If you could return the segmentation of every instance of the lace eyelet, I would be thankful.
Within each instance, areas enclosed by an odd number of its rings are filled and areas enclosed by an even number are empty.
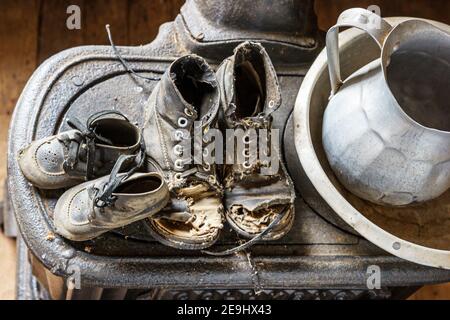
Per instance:
[[[188,125],[188,120],[186,119],[187,118],[181,117],[178,119],[178,123],[179,127],[184,128]]]
[[[183,131],[179,130],[176,130],[175,135],[175,139],[178,141],[182,141],[185,137]]]
[[[178,158],[175,162],[175,168],[179,170],[180,170],[184,169],[184,165],[183,160],[179,159]]]
[[[271,109],[275,107],[275,102],[272,100],[270,100],[268,106],[270,107],[268,108],[272,108]]]
[[[242,153],[243,156],[247,158],[248,157],[250,157],[250,150],[248,149],[244,149]]]
[[[244,144],[249,144],[251,139],[250,140],[250,136],[248,135],[246,135],[242,137],[242,140]]]
[[[203,151],[203,156],[206,157],[209,155],[209,150],[206,148],[204,148]]]
[[[203,163],[203,167],[204,171],[210,171],[211,169],[211,165],[209,163],[205,163],[204,165]]]
[[[181,173],[176,173],[174,176],[175,180],[179,181],[183,180],[182,179]]]
[[[184,150],[183,146],[179,145],[175,145],[173,149],[174,154],[177,156],[182,156],[184,151]]]
[[[193,117],[194,115],[192,111],[190,109],[186,108],[185,107],[184,112],[188,117]]]
[[[247,161],[243,163],[243,167],[246,169],[249,169],[253,166],[250,164],[251,163]]]

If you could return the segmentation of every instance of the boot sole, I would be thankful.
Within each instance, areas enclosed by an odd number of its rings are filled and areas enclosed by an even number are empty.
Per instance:
[[[293,204],[289,209],[289,211],[286,215],[281,221],[279,225],[267,235],[260,240],[267,241],[273,241],[278,240],[286,235],[291,229],[293,225],[295,218],[295,209]],[[249,233],[242,228],[232,219],[228,213],[226,213],[226,217],[227,221],[234,231],[245,238],[250,239],[254,238],[258,234]]]
[[[192,239],[185,239],[174,236],[169,234],[156,225],[152,219],[147,219],[145,224],[149,227],[148,229],[153,238],[162,244],[171,247],[182,250],[202,250],[210,247],[216,243],[219,238],[220,234],[220,228],[214,237],[209,241],[194,242]]]

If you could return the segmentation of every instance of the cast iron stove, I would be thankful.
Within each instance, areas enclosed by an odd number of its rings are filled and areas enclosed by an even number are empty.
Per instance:
[[[86,46],[65,51],[47,60],[35,73],[27,85],[17,105],[12,122],[9,139],[8,184],[10,208],[7,217],[14,213],[19,228],[18,239],[19,256],[18,299],[299,299],[390,299],[406,297],[422,285],[450,281],[450,272],[415,265],[389,255],[355,234],[337,219],[322,217],[297,194],[295,225],[287,236],[276,242],[257,244],[249,250],[227,257],[213,257],[197,252],[180,251],[162,246],[151,238],[143,221],[84,243],[73,243],[54,234],[52,216],[55,203],[61,192],[45,192],[32,187],[21,174],[16,159],[19,149],[32,141],[66,129],[65,119],[70,116],[84,119],[91,113],[105,109],[120,110],[142,126],[143,109],[156,82],[138,79],[126,71],[110,46]],[[275,126],[285,132],[285,159],[294,180],[306,178],[299,172],[293,141],[292,123],[288,121],[302,80],[313,60],[323,47],[323,35],[318,31],[313,0],[277,1],[234,0],[230,1],[188,0],[175,20],[161,26],[160,33],[152,43],[139,47],[120,47],[120,52],[135,72],[154,77],[159,77],[175,58],[190,52],[203,56],[215,67],[242,41],[253,40],[263,44],[274,62],[282,87],[283,105],[275,116]],[[215,251],[238,245],[241,240],[226,227]],[[371,265],[381,269],[381,289],[367,287]]]

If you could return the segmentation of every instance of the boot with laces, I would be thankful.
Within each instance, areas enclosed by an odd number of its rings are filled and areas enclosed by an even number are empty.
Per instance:
[[[216,164],[204,161],[203,156],[192,158],[193,148],[204,152],[210,142],[201,137],[200,141],[194,138],[194,132],[206,133],[211,129],[217,127],[217,115],[219,108],[219,92],[215,74],[205,60],[195,55],[187,55],[176,60],[165,73],[149,98],[143,135],[145,140],[148,171],[158,170],[165,178],[171,193],[169,204],[159,213],[148,221],[152,235],[163,244],[180,249],[201,249],[211,246],[218,238],[223,225],[222,186],[218,179]]]
[[[221,94],[221,126],[225,129],[241,130],[243,134],[237,142],[242,144],[242,152],[237,154],[232,160],[223,166],[223,174],[225,215],[228,222],[236,232],[246,238],[254,238],[263,233],[262,240],[275,240],[280,238],[288,232],[293,224],[295,192],[293,184],[284,165],[281,160],[280,145],[281,141],[272,126],[272,114],[281,106],[281,93],[275,70],[269,57],[264,48],[259,43],[245,42],[236,48],[233,56],[225,60],[221,65],[217,73]],[[265,140],[261,140],[264,133]],[[254,146],[253,152],[250,146]]]

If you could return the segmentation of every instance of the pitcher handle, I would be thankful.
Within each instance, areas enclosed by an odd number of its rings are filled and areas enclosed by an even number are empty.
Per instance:
[[[388,22],[373,12],[360,8],[353,8],[345,11],[339,16],[337,24],[328,31],[326,38],[326,43],[330,78],[332,91],[330,95],[334,96],[343,83],[340,66],[339,43],[339,27],[354,27],[362,30],[369,34],[374,39],[382,50],[386,39],[392,30],[393,28]]]

